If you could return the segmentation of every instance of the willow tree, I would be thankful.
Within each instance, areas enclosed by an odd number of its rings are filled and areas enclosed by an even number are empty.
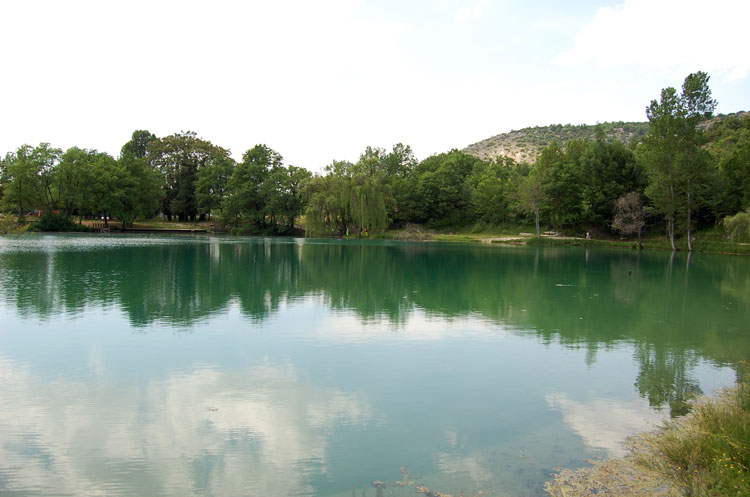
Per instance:
[[[335,161],[325,167],[325,175],[317,175],[305,182],[302,191],[302,196],[306,205],[305,214],[307,236],[324,235],[329,236],[344,233],[353,222],[351,197],[352,193],[352,172],[353,164],[346,161]]]
[[[350,207],[353,223],[360,228],[365,228],[373,232],[385,230],[388,226],[388,218],[386,204],[386,199],[389,195],[389,191],[382,178],[378,176],[354,175],[352,178],[352,185],[350,199]]]

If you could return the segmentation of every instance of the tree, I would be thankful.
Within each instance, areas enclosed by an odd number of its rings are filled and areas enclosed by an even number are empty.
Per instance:
[[[750,115],[746,114],[741,118],[734,116],[729,116],[711,125],[707,130],[707,135],[710,140],[709,147],[714,163],[718,164],[716,183],[714,193],[711,197],[714,219],[720,219],[750,207]]]
[[[25,145],[19,147],[15,153],[8,153],[4,161],[4,172],[3,205],[8,210],[17,210],[19,222],[23,222],[26,213],[31,209],[43,207],[50,211],[55,209],[57,196],[53,188],[53,176],[55,167],[60,160],[61,150],[52,147],[47,143],[42,143],[36,147]]]
[[[144,159],[148,156],[149,150],[149,143],[156,141],[158,138],[147,130],[137,130],[132,133],[131,139],[121,147],[120,158]]]
[[[33,149],[29,158],[36,169],[39,178],[44,208],[49,212],[53,212],[57,207],[57,201],[59,193],[54,187],[56,168],[60,160],[62,153],[60,149],[51,147],[49,143],[42,143]]]
[[[400,225],[408,221],[413,212],[415,203],[414,192],[414,171],[418,163],[410,146],[398,143],[393,146],[391,151],[383,154],[381,161],[385,174],[385,179],[388,184],[388,189],[391,201],[388,206],[388,217],[392,223]]]
[[[726,230],[733,241],[742,242],[750,241],[750,208],[747,211],[738,213],[733,216],[726,217],[723,222]]]
[[[305,169],[290,165],[277,173],[277,178],[276,183],[278,187],[277,194],[274,198],[272,210],[280,215],[279,216],[286,219],[286,224],[284,230],[284,234],[292,234],[295,229],[295,220],[303,211],[305,205],[302,194],[303,185],[311,178],[312,173]]]
[[[3,162],[3,209],[9,211],[16,210],[19,223],[23,222],[27,211],[38,202],[38,182],[37,169],[30,159],[32,148],[28,145],[23,145],[14,152],[8,153]]]
[[[540,214],[543,206],[547,200],[547,195],[544,186],[544,180],[543,171],[537,168],[533,168],[526,177],[521,180],[518,188],[517,199],[517,208],[522,212],[535,215],[536,236],[541,236],[540,223]]]
[[[536,176],[535,181],[539,180],[544,191],[544,196],[535,196],[539,200],[544,200],[544,205],[535,206],[535,213],[543,208],[549,213],[555,230],[566,224],[574,224],[580,220],[583,205],[582,201],[581,174],[580,161],[586,146],[585,142],[578,140],[571,141],[566,150],[562,149],[557,141],[553,140],[551,144],[544,148],[534,166]]]
[[[324,176],[316,175],[306,182],[301,193],[306,203],[305,215],[307,236],[321,235],[333,235],[344,233],[349,225],[353,223],[351,212],[351,179],[353,164],[346,161],[335,161],[326,167]]]
[[[596,139],[588,146],[581,159],[582,174],[581,178],[583,209],[582,217],[585,221],[600,227],[608,227],[612,224],[613,216],[612,206],[616,200],[630,192],[643,192],[642,176],[633,151],[620,142],[606,143],[602,128],[598,127],[596,131]]]
[[[484,162],[480,159],[457,150],[453,150],[449,153],[439,154],[425,159],[416,168],[415,190],[416,196],[413,221],[426,222],[436,225],[462,225],[472,220],[471,207],[471,186],[467,180],[477,166]]]
[[[225,197],[221,207],[224,224],[234,224],[234,228],[264,233],[268,232],[277,233],[277,217],[282,204],[278,199],[292,185],[287,185],[286,175],[290,172],[283,165],[283,158],[279,153],[263,144],[259,144],[245,152],[242,162],[238,163],[227,183]]]
[[[234,160],[229,157],[221,157],[214,161],[209,162],[198,172],[198,176],[196,188],[196,193],[199,211],[210,215],[215,211],[221,212],[223,203],[228,193],[228,183],[234,171],[235,165]]]
[[[106,153],[99,153],[92,150],[90,159],[86,166],[88,170],[87,176],[90,180],[86,187],[84,208],[95,215],[103,215],[106,225],[112,215],[122,216],[123,210],[123,204],[128,194],[128,183],[129,179],[118,166],[117,161]]]
[[[479,219],[492,226],[508,216],[515,168],[515,162],[511,159],[498,158],[496,161],[476,166],[470,180],[472,186],[471,193],[472,203]]]
[[[135,130],[131,136],[131,140],[123,145],[118,162],[120,170],[119,175],[124,182],[125,193],[123,197],[122,208],[118,216],[123,221],[123,226],[130,225],[137,219],[148,219],[153,217],[159,212],[161,200],[165,197],[165,186],[163,176],[150,159],[149,150],[149,144],[156,144],[158,138],[147,130]]]
[[[646,111],[649,122],[649,131],[638,150],[638,157],[648,172],[649,182],[646,193],[656,208],[666,219],[668,236],[673,250],[677,250],[675,239],[677,216],[685,220],[689,250],[693,250],[692,239],[693,214],[700,201],[708,165],[707,154],[701,147],[704,142],[704,133],[697,125],[711,115],[717,103],[711,97],[707,73],[699,72],[688,75],[684,82],[681,95],[672,87],[662,89],[660,101],[653,100]]]
[[[177,216],[179,220],[195,220],[199,213],[196,186],[199,171],[213,161],[223,160],[229,156],[229,151],[214,145],[209,141],[198,138],[195,132],[182,132],[170,136],[147,142],[147,155],[149,164],[157,168],[164,178],[164,195],[161,205],[162,212],[171,220],[173,216]]]
[[[639,243],[641,239],[641,231],[645,223],[645,215],[640,196],[637,192],[631,192],[619,198],[615,202],[614,211],[615,213],[612,224],[612,228],[625,236],[637,234]]]
[[[718,103],[711,97],[711,91],[708,85],[709,76],[703,72],[697,72],[687,76],[683,84],[681,100],[684,114],[682,153],[680,168],[681,177],[686,195],[686,226],[689,252],[693,250],[692,236],[693,214],[701,204],[710,173],[709,167],[709,154],[703,147],[706,141],[705,131],[697,126],[703,121],[711,117]]]
[[[77,147],[70,147],[62,156],[61,162],[57,167],[57,185],[60,205],[67,216],[78,215],[80,223],[85,215],[91,212],[91,199],[94,190],[98,187],[98,183],[109,181],[109,177],[101,177],[102,171],[97,171],[94,164],[100,158],[98,152],[91,150],[81,149]]]

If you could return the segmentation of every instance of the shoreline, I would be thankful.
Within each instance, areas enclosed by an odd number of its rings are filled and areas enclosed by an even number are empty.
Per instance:
[[[517,235],[482,235],[450,233],[446,234],[425,232],[412,237],[410,233],[394,232],[386,232],[385,234],[375,235],[371,238],[404,241],[476,243],[513,246],[524,245],[532,246],[583,247],[600,247],[624,250],[673,251],[667,240],[651,239],[642,239],[640,243],[636,240],[589,239],[579,237],[543,235],[539,237],[524,232]],[[694,253],[701,253],[725,255],[750,255],[750,243],[703,240],[694,240]],[[678,240],[678,252],[689,253],[685,240]]]
[[[405,241],[406,242],[431,242],[476,243],[504,246],[579,247],[598,247],[622,250],[673,251],[667,238],[645,238],[640,241],[599,238],[589,239],[581,237],[546,234],[538,237],[531,233],[521,232],[517,234],[461,233],[452,232],[442,233],[415,227],[396,230],[390,230],[361,239]],[[208,221],[192,223],[188,222],[170,222],[166,221],[135,223],[127,229],[117,225],[119,221],[113,221],[104,234],[113,233],[122,235],[135,234],[184,234],[229,235],[228,232],[217,230],[215,223]],[[750,243],[733,242],[720,239],[715,233],[705,237],[698,236],[694,241],[693,253],[750,256]],[[29,225],[21,229],[8,230],[5,234],[46,233],[98,233],[94,222],[88,220],[81,224],[89,229],[85,231],[32,231]],[[686,240],[680,238],[677,242],[679,252],[689,253]],[[349,237],[323,237],[320,239],[345,240],[359,240],[359,236],[353,235]],[[280,235],[246,235],[250,236],[282,236]]]
[[[750,463],[750,430],[748,424],[750,417],[750,392],[746,377],[742,378],[733,386],[722,390],[713,397],[702,397],[693,401],[691,411],[684,416],[666,421],[656,429],[635,434],[625,442],[627,453],[624,457],[592,461],[590,466],[573,469],[558,468],[544,486],[546,493],[553,497],[591,497],[605,495],[616,497],[643,495],[662,497],[689,495],[721,496],[746,495],[750,492],[750,478],[746,478]]]

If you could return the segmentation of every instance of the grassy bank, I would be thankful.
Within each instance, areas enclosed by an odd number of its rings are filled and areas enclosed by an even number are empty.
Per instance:
[[[529,245],[562,246],[593,246],[626,249],[639,249],[638,241],[626,240],[596,239],[588,240],[584,238],[531,237],[525,242]],[[725,240],[709,239],[696,239],[693,244],[695,252],[725,254],[750,255],[750,244],[733,242]],[[671,251],[672,247],[668,240],[661,238],[642,239],[640,248],[646,250],[660,250]],[[676,244],[679,251],[688,251],[687,240],[678,240]]]
[[[586,497],[597,495],[716,496],[750,496],[750,385],[746,374],[736,386],[723,392],[716,398],[698,402],[687,416],[670,421],[656,431],[639,435],[631,439],[628,447],[630,452],[626,458],[597,462],[591,467],[575,471],[560,470],[546,486],[547,493],[556,497]]]
[[[534,227],[522,225],[478,226],[432,229],[417,225],[409,225],[405,228],[391,229],[379,234],[371,234],[369,238],[409,241],[424,241],[470,243],[485,243],[511,245],[525,244],[539,246],[590,246],[634,250],[639,248],[638,241],[598,237],[589,240],[577,233],[563,233],[558,235],[537,237],[533,235]],[[708,253],[750,255],[750,243],[740,243],[729,241],[722,229],[698,231],[694,244],[694,251]],[[155,219],[135,222],[131,228],[136,229],[176,230],[201,229],[211,233],[220,231],[216,222],[212,221],[180,222]],[[0,218],[0,233],[20,233],[34,228],[33,222],[38,220],[32,217],[27,218],[27,224],[19,226],[15,221],[15,216],[7,215]],[[671,243],[661,234],[652,234],[644,237],[641,242],[640,249],[671,251]],[[678,250],[687,251],[687,239],[677,239]],[[89,227],[102,222],[98,220],[84,220],[82,224]],[[110,223],[113,230],[119,229],[122,223],[113,219]]]
[[[657,250],[672,251],[668,238],[659,233],[645,236],[639,244],[637,240],[623,240],[616,238],[595,237],[589,240],[579,234],[567,233],[537,237],[533,235],[534,227],[513,225],[479,229],[468,227],[453,229],[429,229],[416,225],[410,225],[405,228],[389,230],[382,234],[374,235],[373,238],[420,241],[488,243],[517,245],[522,244],[537,246],[587,246],[634,250]],[[710,229],[696,233],[694,241],[695,252],[727,254],[750,255],[750,243],[739,243],[728,240],[722,229]],[[687,240],[683,238],[677,240],[678,250],[687,251]]]

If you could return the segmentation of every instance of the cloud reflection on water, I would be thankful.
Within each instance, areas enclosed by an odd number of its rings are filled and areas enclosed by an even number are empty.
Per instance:
[[[580,436],[590,448],[607,450],[607,457],[622,457],[627,453],[624,444],[626,438],[634,434],[652,429],[665,419],[664,413],[653,411],[645,400],[637,399],[626,402],[613,399],[595,398],[587,402],[578,402],[571,399],[562,393],[552,393],[545,397],[547,404],[551,407],[561,411],[565,422]]]
[[[335,425],[365,423],[373,417],[368,403],[357,395],[334,388],[319,387],[300,381],[293,368],[265,365],[231,373],[204,365],[188,371],[172,371],[162,380],[153,380],[144,385],[111,385],[98,376],[93,379],[43,379],[35,376],[27,366],[0,356],[0,478],[0,493],[17,491],[39,495],[190,495],[196,493],[214,495],[313,495],[312,477],[325,474],[330,428]]]

